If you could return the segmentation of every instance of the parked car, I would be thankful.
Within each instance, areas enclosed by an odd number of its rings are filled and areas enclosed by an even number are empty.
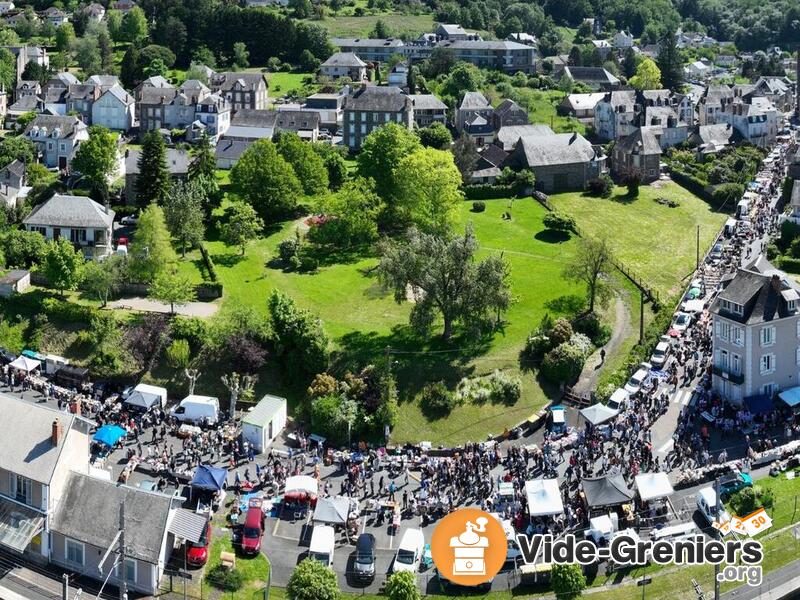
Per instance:
[[[557,437],[559,437],[567,433],[566,413],[564,407],[560,405],[555,406],[551,406],[550,410],[549,427],[550,433]]]
[[[617,388],[610,397],[607,403],[608,407],[619,412],[623,411],[629,399],[629,394],[624,388]]]
[[[714,245],[709,253],[709,258],[712,260],[721,260],[723,257],[723,244],[719,243],[714,244]]]
[[[187,542],[186,560],[189,566],[200,567],[206,564],[208,558],[210,541],[212,536],[212,529],[211,522],[209,519],[198,542]]]
[[[675,317],[672,324],[672,329],[680,333],[682,333],[688,328],[691,323],[691,316],[687,313],[682,312],[678,312]]]
[[[356,556],[354,565],[356,579],[373,580],[375,573],[375,536],[369,533],[363,533],[359,535],[356,544]]]
[[[264,517],[262,509],[262,498],[250,498],[242,532],[241,543],[242,552],[245,554],[256,554],[260,551],[261,545],[261,540],[264,529]]]
[[[747,473],[733,472],[720,478],[720,495],[722,500],[724,501],[735,493],[745,488],[754,486],[751,476]]]
[[[421,560],[424,550],[424,536],[420,529],[410,528],[405,530],[398,546],[398,549],[392,567],[392,572],[408,571],[414,573],[418,571]]]
[[[643,368],[640,368],[633,374],[623,388],[627,393],[631,395],[635,394],[639,391],[649,375],[649,371]]]
[[[129,216],[125,216],[119,221],[123,225],[135,225],[137,224],[139,219],[137,215],[127,215]]]
[[[335,543],[335,533],[333,527],[325,525],[318,525],[313,527],[312,535],[309,546],[309,558],[320,562],[327,567],[331,567],[333,563]]]
[[[650,358],[650,362],[657,368],[663,367],[669,355],[671,348],[671,344],[664,342],[659,342],[656,346]]]
[[[718,509],[716,493],[713,487],[705,487],[698,491],[696,498],[697,506],[704,518],[711,524],[718,520],[722,523],[729,521],[730,517],[729,513],[722,506],[722,510]]]

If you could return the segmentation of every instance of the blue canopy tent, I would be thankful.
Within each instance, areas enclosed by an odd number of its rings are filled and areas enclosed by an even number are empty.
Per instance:
[[[754,395],[756,396],[751,396],[744,399],[744,406],[754,415],[769,413],[773,410],[773,402],[771,397],[764,395]]]
[[[192,480],[190,485],[194,489],[206,490],[215,492],[223,489],[225,485],[227,474],[227,470],[223,468],[218,468],[207,464],[203,464],[198,467]]]
[[[113,447],[118,441],[126,435],[126,430],[116,425],[104,425],[98,429],[94,436],[94,441],[109,447]]]
[[[778,394],[778,397],[790,408],[796,411],[800,409],[800,387],[794,387],[783,391]]]

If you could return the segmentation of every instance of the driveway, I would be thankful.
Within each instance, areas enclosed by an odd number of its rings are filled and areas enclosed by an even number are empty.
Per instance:
[[[138,297],[119,299],[108,303],[108,308],[115,309],[122,309],[146,312],[162,313],[166,314],[170,313],[170,306],[166,304],[146,298]],[[211,302],[191,302],[182,306],[175,306],[175,313],[182,316],[206,318],[213,316],[219,309],[219,304]]]

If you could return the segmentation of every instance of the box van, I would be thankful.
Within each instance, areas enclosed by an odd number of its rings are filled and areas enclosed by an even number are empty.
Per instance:
[[[172,408],[171,415],[183,422],[215,424],[219,419],[219,400],[215,397],[195,395],[190,395],[181,401],[180,404]]]
[[[375,537],[369,533],[361,533],[358,538],[356,543],[355,572],[355,576],[360,579],[364,579],[371,580],[375,574]]]
[[[656,346],[651,356],[650,361],[654,366],[659,368],[664,365],[671,349],[671,344],[664,342],[659,342]]]
[[[672,541],[691,537],[698,533],[698,529],[696,525],[693,521],[689,522],[670,526],[655,530],[651,534],[652,541]]]
[[[333,563],[335,540],[335,533],[333,527],[325,525],[320,526],[314,526],[313,529],[309,549],[309,558],[318,561],[327,567],[331,567]]]
[[[630,378],[624,387],[624,391],[625,391],[632,395],[638,392],[647,378],[649,373],[649,371],[643,368],[639,368]]]
[[[257,554],[260,550],[263,532],[264,518],[261,498],[251,498],[248,503],[248,508],[245,519],[242,532],[241,543],[242,552],[246,554]]]
[[[403,533],[392,568],[392,572],[410,571],[408,572],[417,573],[424,549],[424,537],[422,531],[418,529],[410,528]]]
[[[625,389],[621,388],[617,388],[612,394],[607,402],[607,406],[612,409],[621,412],[623,411],[629,399],[629,394]]]
[[[702,488],[697,494],[696,499],[698,508],[710,525],[718,520],[723,524],[730,520],[730,516],[724,507],[718,508],[717,503],[717,496],[713,487]]]

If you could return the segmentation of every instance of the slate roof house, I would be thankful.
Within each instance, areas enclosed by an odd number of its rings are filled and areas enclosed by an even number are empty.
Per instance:
[[[53,519],[51,562],[70,570],[100,581],[107,579],[113,585],[119,585],[123,578],[130,591],[151,595],[157,595],[159,582],[173,549],[175,537],[170,531],[170,523],[174,515],[173,498],[168,495],[110,482],[73,472],[69,476],[61,506]],[[116,538],[120,521],[120,507],[124,502],[125,560],[117,569],[110,568],[119,558],[119,553],[112,552],[100,567],[100,562]]]
[[[595,106],[594,126],[596,135],[602,140],[606,141],[618,139],[626,136],[633,132],[635,125],[634,121],[636,113],[636,96],[634,90],[620,90],[607,93]]]
[[[81,117],[84,123],[90,123],[92,115],[92,106],[100,97],[101,92],[100,87],[92,84],[72,84],[68,86],[66,98],[66,107],[67,113],[78,113]]]
[[[26,168],[24,163],[16,159],[0,170],[0,199],[4,202],[6,206],[12,208],[17,205],[17,201],[22,199],[27,193],[30,188],[26,188]]]
[[[210,83],[212,91],[219,91],[226,98],[234,112],[243,109],[253,109],[262,110],[268,108],[268,86],[265,76],[260,73],[223,72],[213,74]]]
[[[318,112],[309,110],[283,110],[279,111],[255,110],[239,110],[232,119],[231,126],[223,136],[224,140],[241,141],[251,143],[260,139],[272,139],[277,133],[285,131],[295,133],[304,140],[316,142],[319,134],[320,116]]]
[[[84,196],[76,196],[57,194],[35,207],[23,221],[26,230],[40,233],[49,240],[67,239],[82,249],[87,258],[99,258],[110,254],[113,249],[113,224],[115,212]]]
[[[662,150],[657,136],[652,127],[640,127],[629,135],[618,140],[614,146],[612,158],[612,172],[617,176],[623,176],[627,173],[638,172],[643,183],[649,183],[658,179],[660,171],[660,161]]]
[[[455,112],[455,126],[458,131],[463,131],[467,122],[473,122],[476,116],[481,116],[487,123],[491,121],[493,110],[489,102],[482,93],[474,91],[469,91],[464,94],[460,103]]]
[[[583,83],[593,90],[604,91],[608,91],[620,88],[621,84],[620,80],[604,68],[599,67],[565,66],[562,77],[570,77],[575,83]]]
[[[320,65],[319,70],[320,75],[327,76],[336,79],[343,77],[347,77],[356,82],[360,82],[366,79],[367,75],[367,64],[355,54],[351,52],[337,52],[332,55]]]
[[[690,133],[687,140],[701,154],[713,154],[726,147],[731,143],[733,136],[733,129],[731,125],[724,123],[710,125],[699,125],[696,130]]]
[[[343,109],[344,113],[343,132],[344,145],[351,149],[359,149],[364,139],[375,129],[390,122],[396,123],[409,129],[413,127],[413,115],[414,109],[412,99],[396,87],[382,87],[368,86],[360,89],[345,98]]]
[[[236,163],[244,152],[252,146],[253,142],[228,139],[223,138],[216,144],[215,151],[216,167],[219,169],[231,169]]]
[[[50,555],[52,521],[65,493],[68,476],[72,470],[88,472],[91,422],[75,415],[0,393],[0,438],[3,442],[0,448],[0,547],[41,563],[45,563]]]
[[[528,115],[527,111],[511,99],[506,99],[494,108],[492,114],[492,121],[493,127],[497,130],[505,126],[523,125],[528,123]]]
[[[415,94],[410,96],[413,102],[414,116],[414,122],[416,126],[421,128],[429,126],[436,122],[447,124],[447,105],[440,100],[433,94]]]
[[[593,122],[594,118],[596,105],[605,97],[605,93],[600,92],[592,93],[571,94],[565,97],[558,107],[559,114],[572,116],[583,122]]]
[[[134,118],[135,102],[133,97],[119,85],[114,85],[102,94],[92,105],[92,125],[99,125],[111,130],[126,132],[134,127]]]
[[[72,159],[80,143],[89,139],[87,126],[75,116],[64,116],[38,115],[28,126],[23,134],[34,143],[44,165],[49,168],[68,169]]]

